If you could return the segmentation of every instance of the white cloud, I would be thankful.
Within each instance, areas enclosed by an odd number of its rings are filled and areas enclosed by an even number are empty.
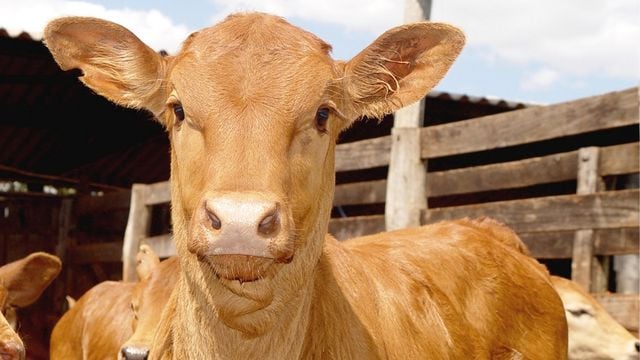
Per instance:
[[[638,79],[639,52],[637,47],[640,36],[640,4],[635,0],[538,0],[534,2],[521,0],[508,1],[496,0],[474,1],[456,0],[436,1],[432,13],[432,18],[458,25],[466,31],[469,46],[476,46],[488,52],[488,56],[524,66],[534,64],[554,69],[560,73],[575,76],[599,75],[609,77]]]
[[[559,80],[560,75],[557,71],[547,68],[543,68],[533,73],[525,74],[522,80],[520,85],[523,90],[543,90],[549,88]]]
[[[128,9],[108,9],[103,6],[81,1],[51,0],[0,0],[0,27],[5,28],[10,34],[15,35],[24,31],[36,38],[40,38],[47,22],[57,17],[73,15],[78,16],[88,16],[97,17],[113,21],[125,26],[151,47],[157,50],[163,49],[172,52],[176,52],[182,42],[190,32],[186,26],[174,24],[171,19],[156,10],[140,11]]]
[[[402,23],[404,0],[265,0],[212,0],[214,4],[218,5],[221,11],[213,16],[212,21],[217,22],[230,13],[240,11],[261,11],[289,18],[295,18],[327,24],[337,25],[347,30],[365,30],[377,35],[392,27]]]

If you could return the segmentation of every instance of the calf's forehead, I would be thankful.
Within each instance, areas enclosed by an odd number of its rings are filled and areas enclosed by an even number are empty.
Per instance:
[[[329,55],[329,46],[320,39],[277,18],[267,16],[255,15],[248,18],[231,18],[216,26],[202,30],[192,35],[185,43],[182,50],[173,60],[168,79],[171,87],[197,117],[206,117],[209,112],[225,110],[241,113],[269,110],[282,114],[303,112],[311,102],[320,100],[335,76],[334,62]]]

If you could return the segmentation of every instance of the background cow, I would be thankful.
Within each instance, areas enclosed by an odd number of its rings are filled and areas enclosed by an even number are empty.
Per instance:
[[[28,306],[35,302],[46,288],[57,276],[61,269],[61,262],[57,257],[43,252],[33,253],[22,259],[10,263],[0,267],[0,307],[2,311],[0,318],[0,357],[4,360],[22,359],[26,356],[23,342],[15,331],[17,326],[16,309]]]

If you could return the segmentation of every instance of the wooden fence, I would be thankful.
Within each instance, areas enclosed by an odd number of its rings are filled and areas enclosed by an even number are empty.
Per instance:
[[[407,215],[417,224],[426,224],[447,219],[488,216],[498,219],[516,230],[537,258],[556,259],[572,259],[572,278],[594,292],[606,290],[608,264],[606,260],[609,255],[637,254],[640,220],[639,189],[616,190],[606,186],[604,180],[639,173],[638,122],[638,88],[625,90],[550,106],[542,106],[430,127],[394,129],[393,135],[337,145],[336,171],[340,173],[386,167],[407,157],[393,156],[395,144],[417,140],[425,169],[451,159],[464,165],[426,171],[426,177],[415,177],[423,183],[411,184],[411,188],[420,189],[412,196],[428,200],[428,207],[417,209],[406,206]],[[128,221],[123,243],[114,242],[71,248],[76,257],[91,259],[101,253],[115,259],[121,250],[123,265],[123,279],[135,279],[135,253],[140,243],[149,243],[163,258],[176,253],[170,235],[148,236],[153,206],[170,201],[170,194],[168,182],[147,185],[137,184],[132,187]],[[413,178],[404,176],[404,183],[396,182],[402,175],[387,178],[336,185],[334,201],[335,207],[364,206],[404,200],[391,197],[399,186],[406,186]],[[330,221],[329,231],[340,240],[385,230],[385,214],[335,218]],[[615,295],[599,295],[602,302],[628,328],[637,331],[638,327],[636,313],[639,307],[639,296]],[[571,192],[547,196],[527,195],[528,189],[568,183],[572,186]],[[487,193],[466,204],[448,204],[433,206],[438,200]],[[485,160],[465,167],[465,156],[472,158],[478,154]],[[504,199],[504,191],[520,191],[514,199]],[[498,161],[491,161],[492,152],[501,152]],[[522,154],[512,159],[508,155],[512,150]],[[548,144],[560,151],[551,151],[545,148]],[[394,169],[408,168],[396,163]],[[618,135],[636,132],[631,137]],[[532,146],[539,150],[529,151]]]

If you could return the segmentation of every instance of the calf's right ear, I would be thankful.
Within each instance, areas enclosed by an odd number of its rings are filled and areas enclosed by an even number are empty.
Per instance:
[[[380,36],[370,45],[344,65],[344,74],[339,80],[343,98],[344,112],[350,120],[362,116],[378,118],[421,99],[442,79],[464,46],[465,38],[461,30],[449,24],[426,22],[403,25],[389,30]]]
[[[160,262],[159,256],[155,252],[148,244],[141,245],[137,254],[136,255],[136,269],[137,275],[139,280],[144,280],[148,278]]]
[[[120,105],[133,108],[145,108],[157,115],[164,110],[164,100],[161,95],[162,84],[165,76],[165,59],[146,45],[130,31],[120,25],[96,18],[82,17],[66,17],[51,21],[46,27],[44,33],[44,41],[56,61],[63,70],[80,69],[84,73],[80,80],[98,94]]]

